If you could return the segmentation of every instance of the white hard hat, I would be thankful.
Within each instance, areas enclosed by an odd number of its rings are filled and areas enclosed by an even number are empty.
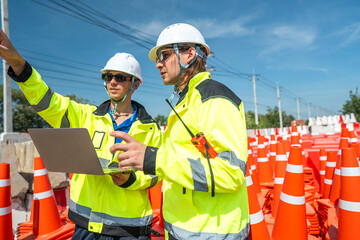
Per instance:
[[[116,53],[113,57],[109,59],[104,68],[105,69],[101,69],[101,72],[104,73],[110,71],[118,71],[129,74],[130,75],[135,77],[140,80],[141,84],[143,81],[141,75],[141,68],[139,63],[135,58],[134,56],[128,53]]]
[[[149,53],[149,57],[151,61],[156,62],[157,54],[158,49],[170,44],[181,43],[192,43],[200,45],[205,47],[207,56],[210,52],[210,48],[205,42],[204,38],[198,29],[188,24],[182,23],[178,23],[169,26],[164,29],[160,34],[158,38],[156,46],[151,49]]]

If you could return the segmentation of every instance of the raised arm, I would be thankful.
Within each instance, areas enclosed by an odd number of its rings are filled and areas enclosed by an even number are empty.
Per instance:
[[[25,66],[25,60],[19,53],[13,45],[5,33],[0,29],[0,57],[10,64],[16,74],[18,75],[24,70]]]

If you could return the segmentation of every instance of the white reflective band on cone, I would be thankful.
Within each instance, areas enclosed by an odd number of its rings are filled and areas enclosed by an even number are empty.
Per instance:
[[[9,215],[7,214],[11,213],[12,208],[11,207],[11,206],[8,207],[0,208],[0,216]]]
[[[341,176],[347,176],[351,177],[352,176],[356,177],[360,176],[360,168],[358,167],[342,167],[341,170]]]
[[[298,136],[298,132],[293,132],[292,131],[291,136]]]
[[[265,219],[264,218],[261,208],[260,211],[254,214],[250,214],[250,224],[253,225],[261,222]]]
[[[248,155],[252,154],[252,150],[250,148],[248,151]]]
[[[292,147],[301,147],[301,145],[299,144],[291,144]]]
[[[338,150],[338,155],[341,155],[341,149]]]
[[[326,167],[336,167],[336,162],[327,162],[326,165]]]
[[[327,179],[325,177],[324,182],[324,183],[328,185],[332,185],[333,180]]]
[[[39,193],[34,193],[34,199],[38,200],[47,198],[53,196],[53,192],[54,191],[51,190],[47,191]]]
[[[274,180],[274,184],[283,184],[284,180],[284,178],[275,178]]]
[[[325,175],[325,170],[321,170],[319,173],[321,174],[319,175]]]
[[[291,204],[296,205],[300,205],[305,204],[305,196],[300,196],[300,197],[288,195],[282,192],[281,191],[280,199],[285,202]]]
[[[34,170],[34,177],[46,175],[48,173],[47,170],[48,169],[41,169],[39,170]]]
[[[322,161],[326,161],[327,160],[327,156],[320,156],[320,160]]]
[[[249,174],[252,175],[252,171],[250,167],[249,172]]]
[[[288,172],[295,173],[303,173],[303,165],[296,165],[290,164],[288,163],[286,167],[286,171]]]
[[[251,176],[247,176],[246,179],[246,181],[247,187],[253,185],[253,182]]]
[[[260,144],[259,143],[258,148],[264,148],[264,144]]]
[[[356,212],[360,213],[360,203],[358,202],[353,202],[347,201],[340,199],[339,200],[339,208],[341,208],[341,209],[353,212]]]
[[[277,155],[276,157],[276,161],[287,161],[287,156],[285,155]]]
[[[10,186],[10,179],[1,179],[0,182],[0,187],[5,187]]]
[[[348,141],[350,142],[353,143],[356,142],[354,143],[358,142],[358,139],[357,138],[352,138]]]
[[[270,144],[276,144],[276,141],[270,141]]]
[[[339,175],[341,174],[341,171],[339,169],[335,169],[334,174]]]
[[[256,169],[256,165],[251,165],[251,170],[255,170]]]
[[[250,146],[255,146],[256,144],[256,142],[252,142],[251,141]]]
[[[268,162],[268,158],[258,158],[257,161],[260,162]]]
[[[272,156],[276,156],[276,152],[270,152],[269,155]]]

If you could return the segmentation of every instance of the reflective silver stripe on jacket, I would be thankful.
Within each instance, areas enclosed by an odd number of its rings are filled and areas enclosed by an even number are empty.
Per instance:
[[[152,215],[147,216],[143,217],[133,218],[129,218],[117,217],[109,215],[104,213],[96,212],[92,212],[90,208],[88,207],[83,206],[76,203],[70,199],[70,205],[69,203],[70,210],[86,218],[91,222],[103,223],[106,225],[115,226],[119,225],[124,226],[137,227],[142,226],[146,226],[152,223]]]
[[[48,90],[40,101],[37,105],[32,105],[32,106],[36,112],[40,112],[48,108],[50,104],[51,99],[54,93],[51,89],[52,88],[48,88]]]
[[[236,154],[232,151],[225,151],[217,154],[217,157],[221,158],[228,161],[231,165],[241,167],[239,168],[243,171],[244,177],[246,174],[246,162],[242,161],[242,160],[237,158]]]
[[[67,109],[63,117],[62,116],[61,125],[60,127],[63,128],[69,128],[70,126],[70,124],[68,118],[68,111]]]
[[[192,232],[182,229],[171,224],[165,221],[164,220],[165,228],[169,233],[170,234],[177,239],[180,240],[185,239],[183,240],[196,239],[209,240],[218,239],[235,240],[248,239],[249,235],[250,228],[250,224],[248,223],[245,228],[240,231],[239,233],[232,233],[222,234],[218,233],[196,232]]]
[[[149,188],[151,188],[155,186],[158,181],[158,176],[154,175],[150,175],[151,177],[151,182]]]
[[[192,173],[192,176],[194,184],[194,190],[206,192],[208,192],[208,187],[205,169],[200,160],[200,158],[199,158],[196,160],[189,158],[188,157],[188,161],[189,161]]]

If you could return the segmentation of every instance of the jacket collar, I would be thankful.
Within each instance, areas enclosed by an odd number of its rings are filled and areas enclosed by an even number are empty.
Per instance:
[[[147,122],[151,122],[153,121],[152,117],[148,114],[143,105],[142,105],[137,102],[132,100],[131,103],[132,104],[133,104],[137,107],[138,111],[138,119],[143,123]],[[108,99],[98,106],[96,110],[92,113],[95,115],[100,116],[105,116],[109,111],[109,107],[111,103],[111,101],[112,100]]]
[[[192,78],[190,80],[183,90],[180,94],[180,96],[178,102],[175,104],[177,105],[184,99],[190,87],[192,89],[196,85],[203,80],[212,78],[211,77],[211,74],[208,72],[199,72]]]

